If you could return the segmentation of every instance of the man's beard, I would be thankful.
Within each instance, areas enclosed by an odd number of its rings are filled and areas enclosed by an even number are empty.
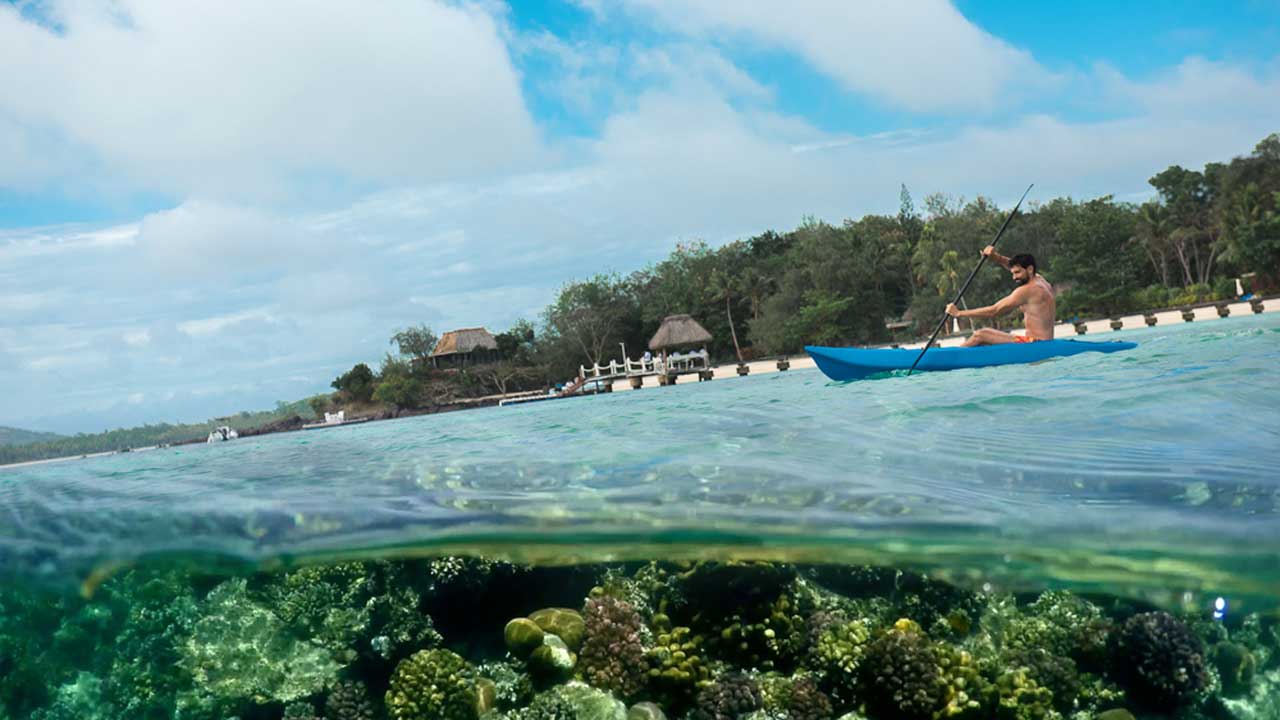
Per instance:
[[[1025,285],[1031,281],[1031,276],[1028,275],[1021,279],[1014,278],[1015,284],[1019,286]]]

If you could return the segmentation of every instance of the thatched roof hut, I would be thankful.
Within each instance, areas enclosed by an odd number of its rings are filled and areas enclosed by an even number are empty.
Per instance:
[[[468,364],[476,362],[489,362],[496,359],[498,346],[495,337],[482,327],[479,328],[467,328],[447,332],[442,335],[429,357],[437,368],[442,364],[449,365]]]
[[[688,314],[667,316],[649,343],[649,349],[654,350],[660,350],[665,348],[706,343],[712,339],[712,335]]]

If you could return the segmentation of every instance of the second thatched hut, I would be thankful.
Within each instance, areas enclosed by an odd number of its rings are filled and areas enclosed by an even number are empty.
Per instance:
[[[712,336],[709,332],[688,314],[680,314],[665,317],[656,333],[649,342],[649,349],[654,350],[665,350],[670,348],[703,344],[711,340]]]

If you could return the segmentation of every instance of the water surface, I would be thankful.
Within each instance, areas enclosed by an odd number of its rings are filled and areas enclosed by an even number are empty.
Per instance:
[[[1147,328],[1085,339],[1128,339],[1140,344],[1134,352],[1089,354],[1030,365],[832,383],[814,369],[261,437],[0,470],[0,568],[19,580],[73,586],[125,564],[161,556],[212,564],[267,566],[321,558],[473,552],[531,562],[733,557],[884,564],[925,570],[961,583],[1006,588],[1062,587],[1138,595],[1163,605],[1200,604],[1222,593],[1253,609],[1280,607],[1280,316],[1270,315]]]

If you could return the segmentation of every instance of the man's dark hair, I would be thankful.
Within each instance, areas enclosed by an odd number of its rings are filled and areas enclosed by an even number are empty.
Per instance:
[[[1038,267],[1034,256],[1030,254],[1024,253],[1012,256],[1009,260],[1009,265],[1033,270],[1033,272],[1038,272]]]

